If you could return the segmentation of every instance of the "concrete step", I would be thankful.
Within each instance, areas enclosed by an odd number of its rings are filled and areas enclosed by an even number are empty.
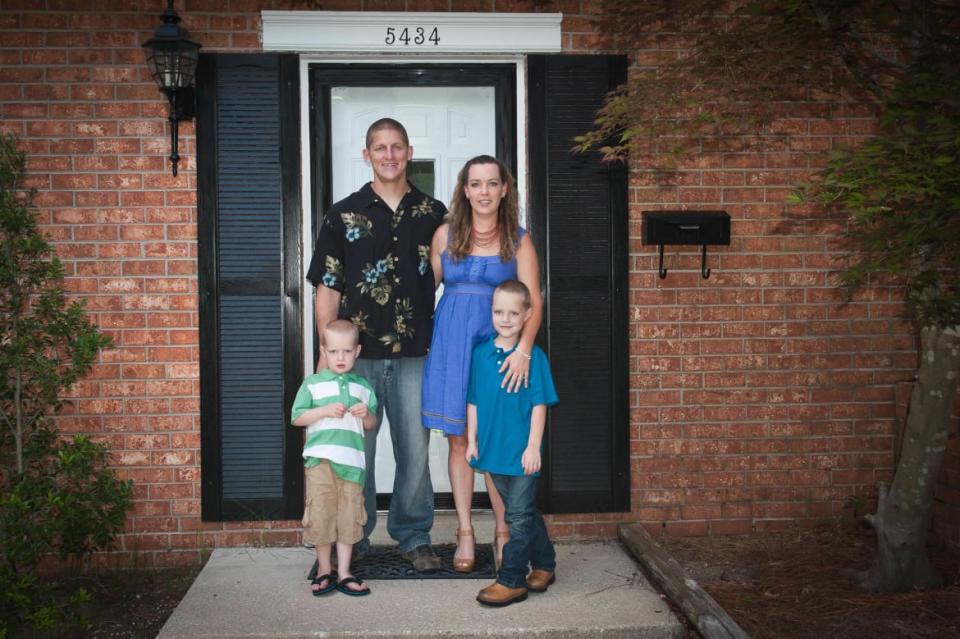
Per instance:
[[[487,608],[474,601],[477,593],[489,580],[463,579],[369,580],[372,592],[368,597],[351,597],[338,593],[313,598],[304,577],[314,558],[313,551],[303,548],[252,548],[216,549],[199,576],[158,636],[162,639],[198,639],[260,637],[283,639],[314,637],[541,637],[631,637],[661,639],[684,637],[684,628],[658,593],[654,592],[632,559],[617,542],[557,543],[558,560],[557,581],[546,594],[531,593],[526,601],[503,608]],[[451,540],[456,521],[447,536],[444,522],[433,530],[437,544]],[[492,540],[492,520],[488,535],[478,530],[479,542]],[[386,543],[374,536],[374,543]]]

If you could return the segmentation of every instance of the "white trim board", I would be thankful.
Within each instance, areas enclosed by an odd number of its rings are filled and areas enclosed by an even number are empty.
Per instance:
[[[412,54],[487,53],[553,53],[561,51],[561,13],[397,12],[277,11],[263,10],[261,14],[262,24],[262,47],[264,51],[337,52]]]

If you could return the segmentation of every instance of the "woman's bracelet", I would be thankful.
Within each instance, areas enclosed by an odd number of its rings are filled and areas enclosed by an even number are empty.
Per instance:
[[[520,350],[518,346],[515,350],[518,353],[528,360],[532,360],[532,355]]]

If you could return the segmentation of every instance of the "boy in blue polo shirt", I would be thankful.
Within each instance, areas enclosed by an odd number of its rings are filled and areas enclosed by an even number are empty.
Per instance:
[[[541,467],[541,445],[548,407],[558,402],[547,357],[539,347],[534,346],[531,353],[520,353],[531,361],[527,384],[512,394],[502,387],[502,375],[499,371],[505,358],[517,347],[523,326],[531,314],[530,291],[519,281],[507,280],[495,289],[492,302],[492,319],[497,335],[477,345],[473,351],[467,397],[467,461],[476,469],[489,473],[506,506],[506,520],[510,529],[510,540],[504,547],[501,567],[496,582],[480,591],[476,599],[484,605],[505,606],[526,599],[528,591],[544,593],[555,580],[555,552],[541,514],[536,509],[537,478]]]

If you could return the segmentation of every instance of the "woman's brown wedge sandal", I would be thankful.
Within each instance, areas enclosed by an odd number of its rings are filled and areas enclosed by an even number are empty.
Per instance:
[[[453,556],[452,563],[454,571],[460,573],[469,573],[474,571],[476,561],[475,557],[463,558]],[[456,534],[458,541],[458,546],[461,537],[469,537],[473,539],[474,543],[474,549],[476,546],[476,542],[473,529],[461,529],[457,528]]]

